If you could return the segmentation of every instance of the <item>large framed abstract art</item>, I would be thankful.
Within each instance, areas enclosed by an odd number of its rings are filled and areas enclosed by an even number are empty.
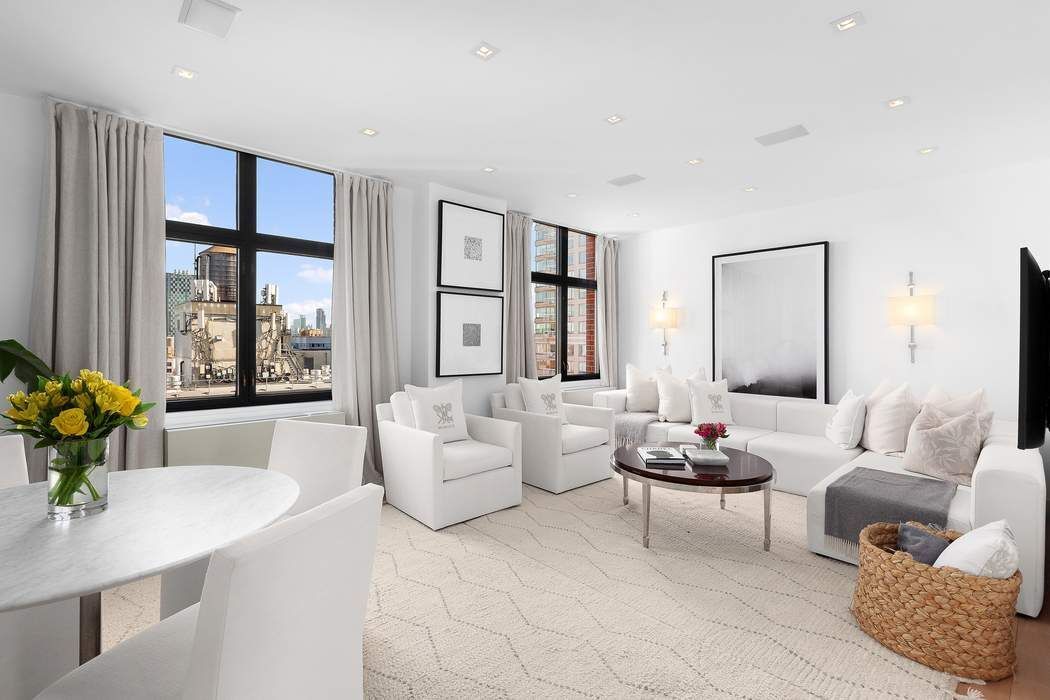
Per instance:
[[[436,376],[443,377],[503,374],[503,298],[498,296],[479,295],[453,292],[437,292],[437,343]]]
[[[713,371],[715,380],[727,379],[729,391],[828,401],[828,296],[828,242],[806,244],[712,256],[712,289]]]
[[[438,268],[438,286],[475,289],[502,293],[504,282],[503,250],[504,232],[504,215],[498,213],[442,200],[438,204],[439,209]]]

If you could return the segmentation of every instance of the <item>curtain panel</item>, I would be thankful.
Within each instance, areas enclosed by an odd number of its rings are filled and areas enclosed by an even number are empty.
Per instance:
[[[393,188],[391,183],[357,175],[336,173],[336,228],[332,310],[333,376],[333,398],[336,409],[346,413],[348,423],[367,427],[369,434],[365,455],[364,482],[382,483],[382,469],[375,420],[375,404],[386,402],[399,387],[397,341],[393,289]]]
[[[531,250],[532,220],[530,216],[520,212],[508,211],[506,215],[505,242],[505,272],[506,276],[505,311],[506,342],[505,349],[505,376],[508,383],[517,382],[520,377],[536,378],[536,369],[531,271]]]
[[[598,319],[597,324],[599,365],[602,379],[611,387],[615,388],[619,386],[618,335],[618,258],[619,241],[602,235],[598,243],[597,279],[598,285]]]
[[[141,432],[122,429],[111,436],[111,463],[119,469],[162,466],[165,373],[164,278],[165,238],[163,136],[162,129],[91,108],[53,102],[49,103],[49,129],[44,206],[31,306],[30,348],[56,371],[76,373],[83,368],[98,369],[111,379],[141,387],[143,400],[159,403],[149,414],[150,426]],[[32,458],[31,479],[47,478],[43,453]]]

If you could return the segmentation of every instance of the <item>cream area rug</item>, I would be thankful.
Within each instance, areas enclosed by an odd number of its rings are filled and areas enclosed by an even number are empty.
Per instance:
[[[618,477],[556,496],[526,485],[523,505],[434,532],[388,505],[384,507],[364,640],[365,694],[369,697],[414,698],[952,698],[957,680],[896,655],[862,633],[848,612],[856,568],[811,554],[805,546],[805,498],[774,492],[772,551],[762,550],[762,494],[727,495],[727,510],[719,509],[718,497],[653,488],[650,550],[640,547],[640,488],[632,483],[630,505],[622,505],[622,487]],[[124,620],[147,625],[156,585],[138,585],[137,591],[113,591],[104,599],[124,607]],[[106,619],[106,640],[128,635]]]

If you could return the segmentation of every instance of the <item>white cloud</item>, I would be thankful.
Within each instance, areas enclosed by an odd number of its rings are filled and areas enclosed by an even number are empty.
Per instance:
[[[323,284],[332,284],[333,272],[331,265],[325,265],[309,263],[301,263],[297,276],[309,282]]]
[[[190,211],[184,211],[177,205],[170,202],[166,204],[166,219],[179,221],[196,224],[210,225],[210,222],[206,214],[200,212]]]
[[[293,321],[301,315],[306,316],[309,325],[313,326],[315,321],[316,313],[316,309],[320,308],[324,309],[328,322],[331,323],[331,306],[332,302],[331,298],[323,298],[325,299],[307,300],[300,302],[283,303],[283,310],[288,315],[289,319]]]

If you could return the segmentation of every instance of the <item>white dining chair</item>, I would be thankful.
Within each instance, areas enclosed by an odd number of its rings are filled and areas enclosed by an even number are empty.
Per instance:
[[[40,694],[39,700],[87,700],[153,698],[225,699],[312,698],[361,698],[363,694],[362,636],[384,489],[370,483],[280,522],[213,553],[201,602],[162,621],[74,670]]]
[[[289,514],[302,512],[361,485],[367,432],[365,427],[291,420],[277,420],[275,425],[268,465],[269,470],[282,472],[292,477],[300,486],[300,496]]]
[[[32,698],[43,688],[76,667],[78,655],[79,600],[70,599],[0,614],[0,697],[18,700]],[[18,435],[0,436],[0,489],[22,486],[29,484],[23,436]],[[41,515],[44,511],[45,502],[41,494]]]

